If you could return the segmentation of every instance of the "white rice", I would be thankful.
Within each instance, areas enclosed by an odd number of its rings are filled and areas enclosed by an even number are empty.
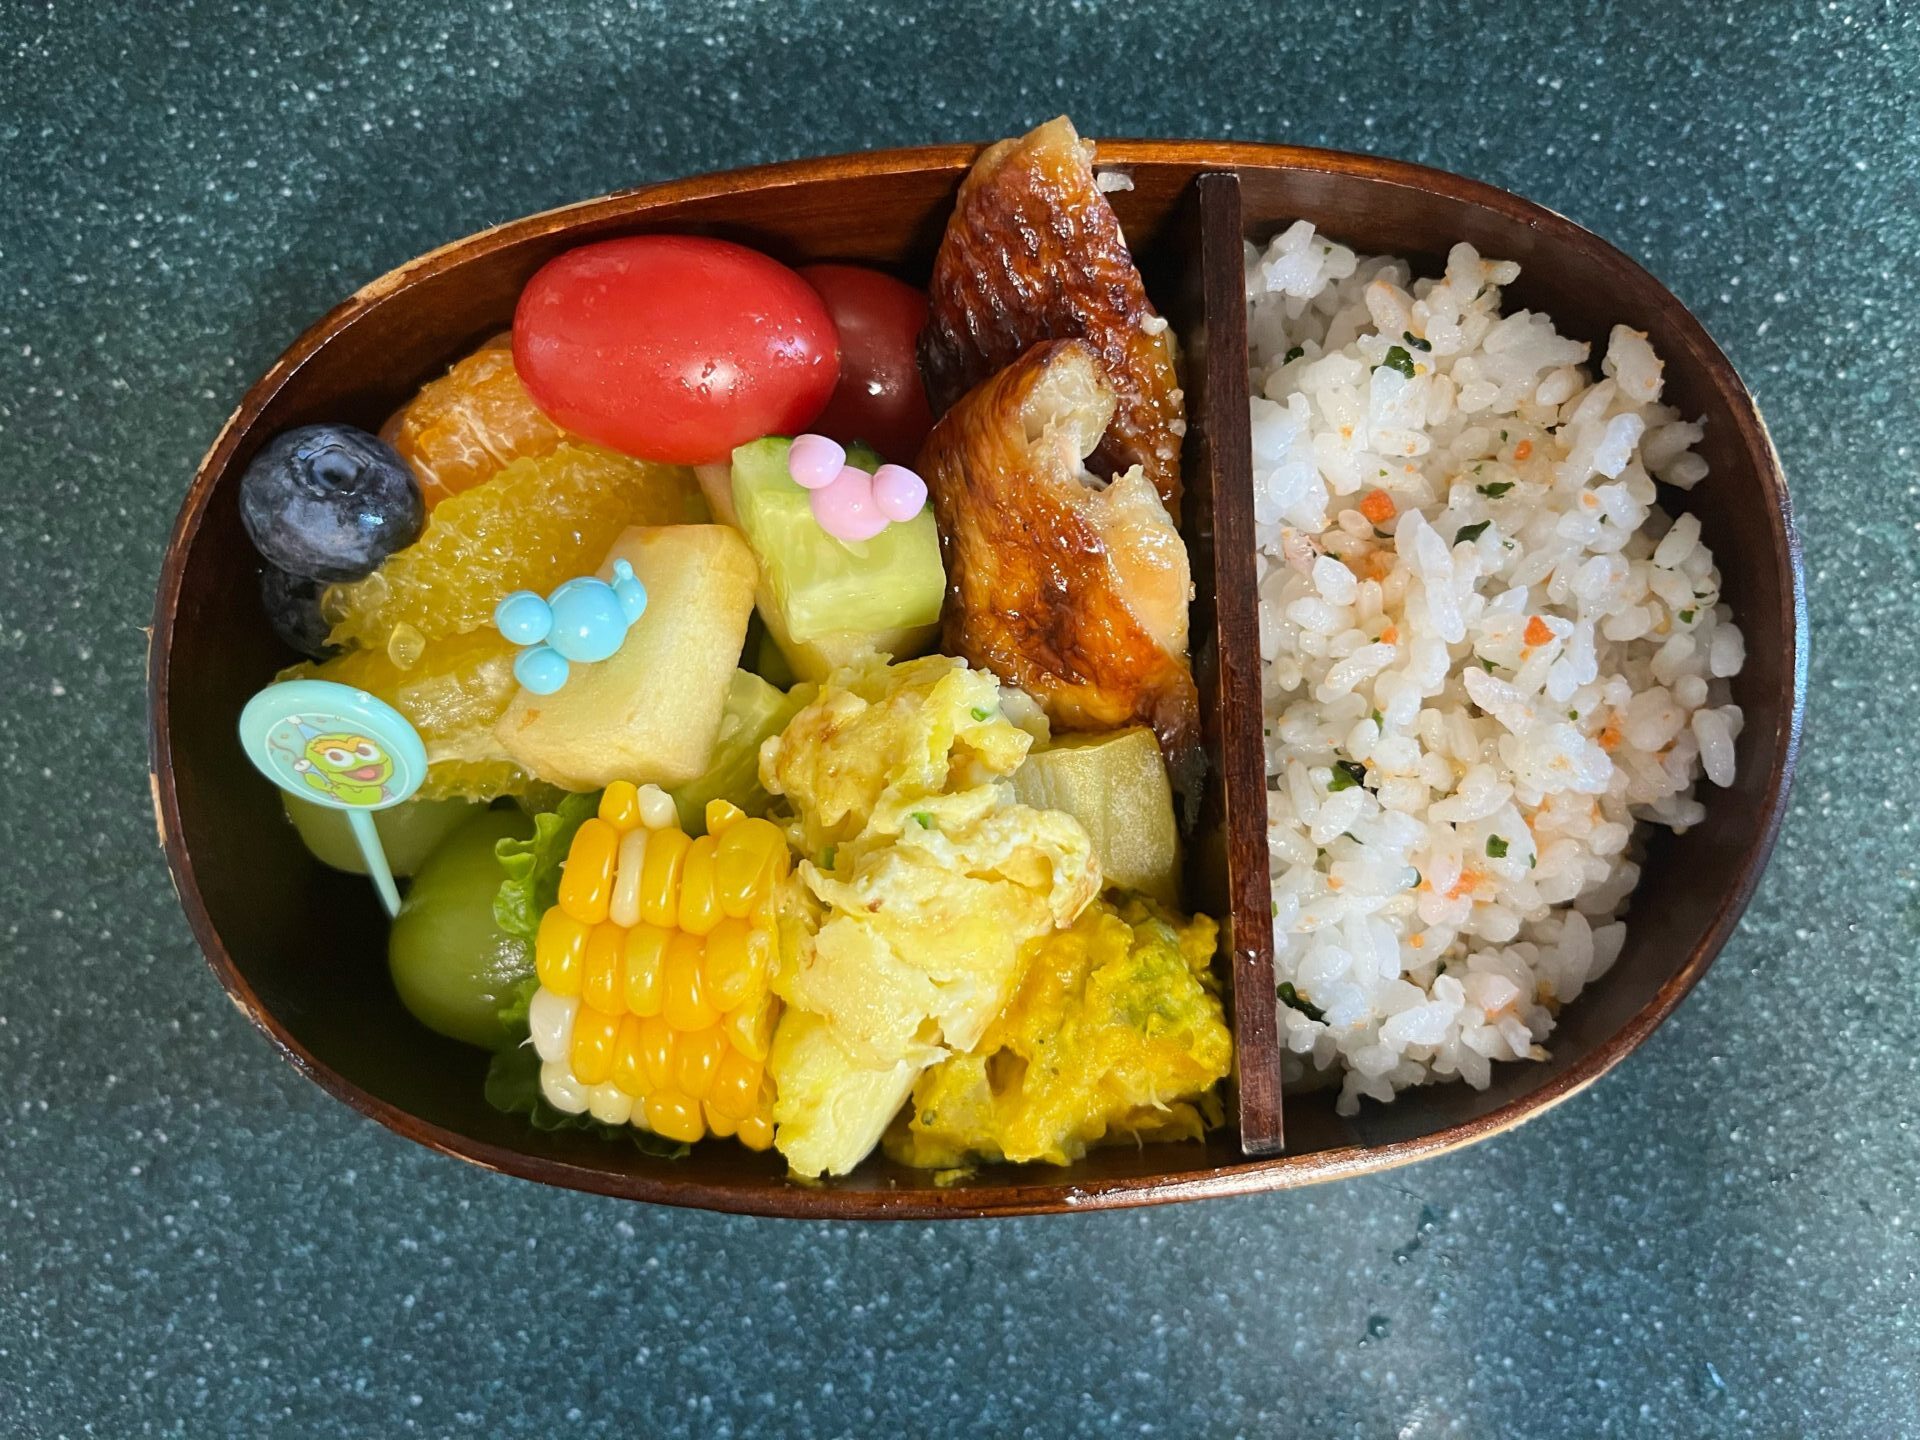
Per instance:
[[[1411,1085],[1457,1078],[1485,1088],[1493,1060],[1542,1057],[1557,1011],[1613,965],[1626,936],[1620,915],[1638,878],[1636,821],[1684,829],[1703,818],[1694,779],[1730,785],[1742,715],[1728,693],[1745,651],[1696,520],[1661,510],[1655,481],[1688,490],[1705,476],[1700,426],[1659,403],[1663,364],[1641,333],[1615,326],[1596,380],[1586,344],[1560,337],[1546,315],[1500,311],[1500,290],[1520,269],[1457,244],[1441,280],[1415,280],[1401,259],[1357,256],[1300,221],[1247,260],[1271,864],[1283,1080],[1296,1087],[1340,1079],[1342,1114]]]

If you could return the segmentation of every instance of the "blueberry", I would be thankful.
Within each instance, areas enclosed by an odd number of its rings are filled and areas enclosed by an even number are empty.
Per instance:
[[[327,583],[292,575],[268,563],[262,571],[259,584],[262,602],[274,632],[289,646],[312,659],[323,660],[337,652],[326,640],[331,627],[322,614],[321,597]]]
[[[399,454],[373,434],[340,424],[299,427],[279,435],[259,453],[241,480],[241,519],[261,556],[289,574],[315,580],[348,581],[365,577],[390,555],[418,539],[427,514],[417,481]]]

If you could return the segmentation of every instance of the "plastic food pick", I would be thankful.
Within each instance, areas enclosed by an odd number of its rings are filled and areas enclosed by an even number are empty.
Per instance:
[[[530,590],[508,594],[495,608],[495,624],[506,639],[525,648],[516,659],[513,672],[520,684],[533,693],[544,695],[556,692],[567,682],[571,663],[599,663],[618,652],[631,625],[645,613],[648,594],[626,559],[614,561],[612,584],[588,575],[563,582],[546,600]]]
[[[333,682],[309,679],[273,684],[255,695],[243,710],[238,728],[242,745],[251,762],[280,788],[309,802],[344,811],[389,916],[399,912],[399,894],[371,815],[411,798],[425,778],[429,766],[424,745],[411,723],[390,705],[363,691]]]
[[[891,523],[905,523],[915,518],[925,506],[928,492],[923,479],[907,467],[884,463],[870,475],[847,462],[845,449],[826,436],[808,433],[794,438],[788,453],[788,472],[794,482],[810,492],[810,508],[817,523],[829,534],[842,541],[857,542],[875,538]]]

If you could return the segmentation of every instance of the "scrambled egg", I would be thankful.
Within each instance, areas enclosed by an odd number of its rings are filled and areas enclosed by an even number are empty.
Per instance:
[[[1231,1068],[1231,1044],[1211,966],[1218,927],[1204,915],[1182,923],[1150,902],[1134,897],[1117,906],[1105,901],[1088,909],[1070,930],[1029,941],[1022,983],[1006,1008],[971,1052],[952,1056],[926,1071],[914,1088],[911,1119],[888,1136],[888,1153],[916,1167],[950,1167],[972,1159],[1068,1163],[1101,1141],[1194,1138],[1223,1117],[1212,1088]]]
[[[761,753],[761,782],[790,808],[789,836],[802,853],[798,907],[785,918],[773,988],[786,1004],[767,1065],[777,1087],[776,1144],[796,1174],[845,1173],[873,1148],[923,1072],[950,1054],[978,1047],[1019,982],[1026,943],[1072,922],[1100,891],[1102,876],[1085,829],[1067,814],[1020,805],[1008,779],[1046,728],[1033,704],[957,658],[932,656],[897,665],[874,661],[839,672]]]

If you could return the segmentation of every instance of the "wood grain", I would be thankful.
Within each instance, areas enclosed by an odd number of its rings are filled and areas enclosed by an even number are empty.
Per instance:
[[[1736,696],[1748,714],[1736,787],[1710,797],[1708,824],[1655,845],[1617,970],[1564,1013],[1549,1062],[1499,1068],[1489,1091],[1437,1086],[1343,1120],[1323,1093],[1292,1097],[1285,1155],[1249,1159],[1232,1131],[1196,1143],[1101,1151],[1069,1169],[990,1167],[950,1187],[877,1160],[829,1186],[791,1184],[775,1159],[716,1145],[669,1164],[576,1136],[539,1135],[487,1108],[479,1092],[484,1056],[424,1032],[400,1007],[384,974],[384,922],[368,885],[315,865],[281,817],[277,796],[244,763],[233,730],[241,704],[285,659],[255,601],[256,564],[238,521],[237,479],[261,444],[288,425],[331,420],[374,426],[405,396],[507,320],[521,285],[543,261],[584,240],[656,229],[729,235],[792,261],[837,258],[879,264],[920,281],[974,147],[957,146],[834,157],[670,182],[530,217],[437,250],[372,283],[309,328],[246,395],[195,475],[163,559],[149,662],[151,766],[166,853],[189,925],[234,1003],[316,1084],[403,1135],[481,1165],[553,1184],[671,1204],[784,1216],[897,1218],[1017,1214],[1142,1204],[1289,1187],[1402,1164],[1494,1134],[1582,1090],[1633,1050],[1698,980],[1737,920],[1773,845],[1796,752],[1804,693],[1805,623],[1797,544],[1783,479],[1758,415],[1736,374],[1696,321],[1645,271],[1571,222],[1482,184],[1389,161],[1303,149],[1209,142],[1103,141],[1099,163],[1126,171],[1135,187],[1112,198],[1148,277],[1190,271],[1188,221],[1209,172],[1237,172],[1248,234],[1304,213],[1345,237],[1430,261],[1461,236],[1529,267],[1515,295],[1592,329],[1611,315],[1649,331],[1682,407],[1707,417],[1711,478],[1689,497],[1725,570],[1751,657]],[[1216,512],[1207,544],[1222,710],[1211,723],[1222,744],[1259,722],[1255,637],[1221,615],[1244,601],[1251,554]],[[1184,340],[1204,357],[1202,435],[1224,457],[1246,447],[1224,395],[1239,252],[1217,235],[1203,245],[1201,313],[1180,318]],[[1229,843],[1223,852],[1237,980],[1252,995],[1245,950],[1266,867]],[[1264,807],[1264,785],[1223,757],[1220,813],[1228,826]],[[1264,1079],[1242,1071],[1242,1111]],[[1262,1043],[1243,1017],[1242,1047]]]
[[[1183,526],[1191,553],[1196,593],[1191,619],[1195,679],[1201,693],[1204,747],[1218,780],[1204,788],[1187,865],[1188,904],[1222,918],[1222,945],[1236,1048],[1234,1105],[1242,1149],[1248,1156],[1278,1153],[1283,1142],[1270,906],[1247,380],[1246,312],[1241,254],[1243,229],[1239,177],[1229,170],[1199,174],[1172,230],[1193,240],[1192,261],[1162,284],[1182,344],[1189,427],[1184,457],[1189,496]]]

